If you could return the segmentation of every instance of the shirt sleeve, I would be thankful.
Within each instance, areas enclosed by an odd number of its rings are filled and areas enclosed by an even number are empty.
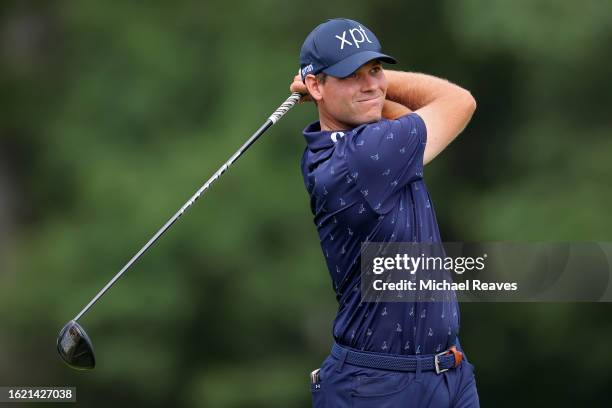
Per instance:
[[[394,120],[383,120],[358,128],[350,134],[347,143],[346,159],[349,170],[356,182],[361,193],[372,208],[381,215],[393,209],[394,202],[393,198],[408,184],[423,178],[423,158],[427,135],[425,124],[421,117],[414,112]]]

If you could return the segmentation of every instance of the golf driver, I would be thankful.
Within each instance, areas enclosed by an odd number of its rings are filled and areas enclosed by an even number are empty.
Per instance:
[[[57,339],[57,348],[61,357],[70,367],[81,370],[93,369],[95,365],[95,358],[92,343],[86,332],[77,322],[116,282],[122,275],[129,268],[152,246],[197,199],[270,127],[274,124],[300,100],[301,94],[294,92],[276,110],[266,121],[206,182],[155,234],[94,297],[77,315],[62,328]]]

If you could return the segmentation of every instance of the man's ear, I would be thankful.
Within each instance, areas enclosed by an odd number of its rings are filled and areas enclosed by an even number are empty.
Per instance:
[[[305,84],[311,97],[317,102],[322,101],[322,85],[316,78],[313,74],[308,74],[305,79]]]

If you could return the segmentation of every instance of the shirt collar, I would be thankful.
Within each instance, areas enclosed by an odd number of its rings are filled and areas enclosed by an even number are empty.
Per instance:
[[[320,127],[320,122],[316,121],[307,126],[303,131],[303,134],[310,150],[314,151],[327,148],[332,147],[338,139],[350,132],[351,131],[322,131]]]

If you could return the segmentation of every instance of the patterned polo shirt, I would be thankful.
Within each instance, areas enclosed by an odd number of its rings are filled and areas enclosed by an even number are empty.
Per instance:
[[[362,242],[441,242],[433,204],[423,179],[423,157],[427,135],[425,124],[419,114],[411,113],[395,120],[383,120],[342,131],[321,131],[318,121],[306,127],[303,132],[307,145],[302,158],[301,167],[323,253],[339,306],[333,326],[333,337],[339,344],[362,350],[395,354],[429,354],[442,351],[452,344],[459,330],[459,312],[455,294],[442,302],[361,302],[360,253]]]

